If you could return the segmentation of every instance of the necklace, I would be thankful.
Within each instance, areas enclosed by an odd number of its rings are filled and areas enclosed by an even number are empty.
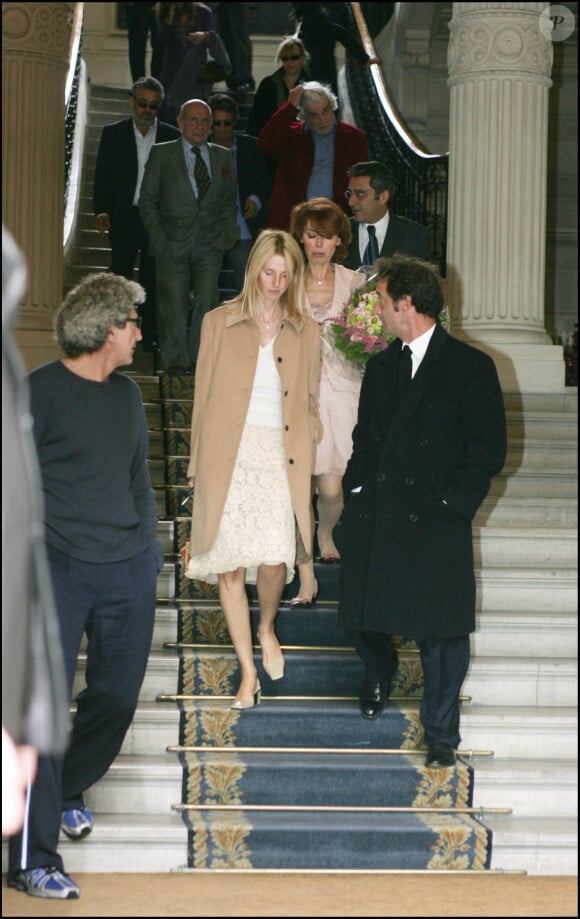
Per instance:
[[[269,320],[262,319],[258,319],[258,324],[267,330],[269,330],[271,326],[278,324],[280,318],[278,314],[274,315],[273,313]]]

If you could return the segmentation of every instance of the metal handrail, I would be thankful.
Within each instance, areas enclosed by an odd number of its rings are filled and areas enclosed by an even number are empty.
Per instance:
[[[375,64],[363,68],[346,54],[346,75],[351,105],[358,125],[367,135],[371,158],[387,162],[395,177],[397,185],[394,210],[400,215],[418,221],[429,228],[433,257],[438,262],[441,273],[445,276],[447,220],[448,154],[431,154],[406,124],[391,95],[380,66]],[[378,57],[358,1],[346,5],[353,29],[357,31],[364,48],[371,57]]]

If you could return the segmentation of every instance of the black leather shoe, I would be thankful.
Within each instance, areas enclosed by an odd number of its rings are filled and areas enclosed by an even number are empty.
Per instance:
[[[433,743],[428,748],[426,760],[426,765],[432,767],[446,767],[453,766],[456,762],[456,756],[455,752],[451,746],[445,743]]]
[[[374,682],[369,680],[365,680],[362,685],[359,697],[360,707],[363,716],[370,719],[375,718],[383,709],[388,702],[390,683],[388,680],[383,682]]]

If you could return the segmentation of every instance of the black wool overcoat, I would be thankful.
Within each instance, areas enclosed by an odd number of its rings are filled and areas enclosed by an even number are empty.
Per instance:
[[[353,434],[353,451],[343,479],[345,498],[342,527],[341,578],[338,624],[345,629],[365,629],[420,638],[449,638],[467,634],[475,629],[476,594],[471,521],[489,490],[491,478],[502,470],[506,454],[506,426],[503,398],[494,362],[487,354],[451,336],[438,324],[403,404],[398,405],[398,360],[402,345],[399,340],[368,361],[361,390],[358,418]]]

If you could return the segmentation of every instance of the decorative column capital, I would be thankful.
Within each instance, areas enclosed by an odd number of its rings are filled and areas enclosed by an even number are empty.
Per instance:
[[[468,80],[488,79],[499,76],[513,78],[524,77],[527,83],[531,80],[549,88],[552,84],[550,76],[553,58],[553,44],[540,31],[540,15],[546,3],[453,3],[454,12],[450,25],[450,40],[448,48],[448,86],[452,87],[458,83]]]
[[[27,54],[44,55],[55,60],[61,65],[65,65],[67,60],[74,3],[2,3],[2,45],[3,53],[16,54],[20,52]]]

